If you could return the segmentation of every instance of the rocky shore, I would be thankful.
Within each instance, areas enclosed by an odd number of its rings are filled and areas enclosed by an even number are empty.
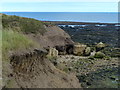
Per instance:
[[[56,55],[56,57],[54,53],[54,57],[49,60],[56,66],[56,67],[65,72],[71,74],[69,73],[73,73],[78,77],[80,84],[81,82],[82,87],[87,88],[97,88],[95,87],[102,88],[117,88],[119,83],[119,71],[118,73],[119,67],[119,58],[117,57],[112,57],[108,56],[104,53],[102,52],[105,50],[106,46],[104,43],[101,42],[96,45],[95,50],[91,50],[92,47],[87,47],[87,45],[79,44],[78,43],[74,45],[73,46],[71,50],[73,50],[72,53],[60,53],[60,55]],[[54,51],[54,50],[52,51],[53,53]],[[55,50],[56,52],[56,50],[54,47]],[[97,82],[99,83],[94,83]],[[64,50],[66,50],[65,48]],[[58,51],[59,53],[59,50]],[[52,58],[52,55],[51,56]]]
[[[3,67],[2,74],[2,85],[3,83],[2,88],[18,88],[22,89],[27,88],[95,88],[99,87],[104,88],[102,87],[109,88],[116,88],[118,85],[120,80],[117,78],[120,74],[116,71],[119,69],[118,66],[118,57],[120,57],[120,49],[117,47],[109,47],[109,45],[98,40],[99,42],[91,44],[87,43],[88,44],[84,43],[77,42],[78,39],[83,41],[83,38],[76,34],[77,38],[79,36],[76,41],[72,41],[74,40],[71,34],[66,33],[64,30],[57,26],[56,25],[29,18],[20,17],[16,16],[11,16],[3,14],[2,17],[3,29],[2,31],[4,32],[3,36],[4,44],[2,49],[3,49],[2,57],[4,57],[2,61],[2,69]],[[84,33],[88,34],[89,29],[87,28],[85,32]],[[97,34],[99,34],[98,31]],[[74,30],[73,31],[75,34]],[[87,42],[89,41],[88,39]]]

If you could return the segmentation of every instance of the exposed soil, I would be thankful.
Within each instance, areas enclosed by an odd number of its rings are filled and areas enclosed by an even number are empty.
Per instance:
[[[60,45],[64,46],[66,44],[73,44],[74,43],[71,39],[71,38],[65,31],[60,28],[56,26],[48,26],[50,27],[45,26],[45,27],[47,31],[47,32],[44,33],[44,35],[36,34],[28,34],[28,36],[39,43],[42,48],[53,47],[59,45],[60,47]]]
[[[20,55],[19,56],[17,55],[12,56],[11,58],[12,72],[8,74],[9,79],[5,85],[4,87],[9,88],[79,88],[81,87],[78,80],[74,74],[69,74],[69,75],[64,72],[60,70],[55,67],[54,66],[50,61],[45,58],[45,52],[38,50],[36,51]]]
[[[40,44],[41,48],[42,49],[35,49],[35,51],[30,50],[22,52],[23,51],[18,51],[10,53],[9,56],[10,57],[11,57],[10,61],[4,61],[3,64],[3,69],[4,67],[3,74],[3,87],[8,88],[81,88],[81,86],[78,79],[77,78],[74,74],[68,74],[56,68],[46,57],[46,51],[44,51],[44,48],[55,47],[53,46],[59,45],[63,45],[71,43],[73,43],[73,42],[70,38],[70,36],[57,26],[48,26],[50,27],[45,27],[47,31],[44,35],[36,34],[25,34],[33,40],[37,41]]]

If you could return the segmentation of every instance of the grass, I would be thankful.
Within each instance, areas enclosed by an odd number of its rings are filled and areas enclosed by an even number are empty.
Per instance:
[[[14,51],[12,52],[16,51],[19,52],[17,51],[21,52],[22,50],[26,51],[25,50],[33,48],[39,48],[39,44],[38,46],[37,42],[34,41],[27,37],[26,34],[39,34],[43,35],[46,31],[45,26],[44,28],[44,23],[38,20],[30,18],[21,17],[13,15],[8,15],[2,14],[2,22],[3,30],[1,30],[0,35],[2,35],[2,40],[0,42],[2,43],[1,47],[2,45],[2,51],[1,49],[3,57],[7,56],[9,55],[7,55],[9,51]]]
[[[1,57],[0,58],[2,61],[2,64],[3,78],[2,82],[8,83],[8,88],[12,86],[14,83],[14,82],[12,79],[10,82],[8,78],[7,78],[10,73],[12,73],[12,71],[10,65],[10,60],[9,55],[10,57],[11,53],[23,53],[25,50],[25,52],[36,48],[40,48],[40,45],[38,43],[27,37],[28,34],[39,34],[43,35],[46,31],[46,29],[44,27],[44,23],[41,22],[41,21],[29,18],[20,17],[16,16],[13,16],[2,14],[2,24],[3,28],[1,29],[0,30],[0,51],[3,51],[1,52],[0,53],[1,53]],[[2,59],[1,58],[2,57]]]
[[[32,33],[34,34],[39,33],[43,35],[46,31],[45,26],[44,28],[44,23],[38,20],[30,18],[21,17],[13,15],[8,15],[2,14],[2,22],[3,28],[8,28],[6,29],[11,28],[18,31],[22,31],[22,32],[27,34]]]
[[[27,50],[32,48],[36,48],[40,46],[35,42],[33,41],[23,34],[19,32],[14,31],[9,29],[10,30],[2,30],[2,48],[3,58],[7,56],[5,55],[7,55],[9,51],[18,51]]]

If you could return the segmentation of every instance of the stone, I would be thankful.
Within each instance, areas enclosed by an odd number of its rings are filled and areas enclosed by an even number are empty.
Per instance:
[[[55,48],[59,51],[59,55],[72,54],[73,54],[73,46],[75,45],[71,44],[67,44],[63,46],[55,46]]]
[[[55,46],[56,50],[58,50],[59,53],[57,54],[61,55],[65,55],[66,53],[66,47],[64,46]]]
[[[106,44],[105,44],[101,42],[97,44],[96,47],[96,51],[99,51],[105,48],[106,46]]]
[[[69,54],[73,54],[73,46],[75,45],[71,44],[68,44],[64,47],[66,47],[66,53]]]
[[[76,55],[80,56],[83,55],[85,50],[87,46],[83,44],[78,43],[74,45],[73,50],[73,54]]]
[[[84,50],[84,55],[87,56],[89,56],[91,53],[91,48],[90,47],[86,47],[85,52]]]
[[[94,52],[91,52],[90,56],[94,56],[96,53],[96,51],[92,51]]]
[[[58,57],[58,50],[57,50],[54,48],[50,48],[48,54],[48,56],[54,57]]]

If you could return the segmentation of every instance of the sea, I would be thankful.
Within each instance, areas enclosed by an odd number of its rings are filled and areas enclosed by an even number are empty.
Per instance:
[[[91,22],[106,23],[118,23],[118,13],[116,12],[2,12],[5,14],[11,15],[15,15],[23,17],[33,18],[38,20],[45,21],[67,21],[82,22]]]

